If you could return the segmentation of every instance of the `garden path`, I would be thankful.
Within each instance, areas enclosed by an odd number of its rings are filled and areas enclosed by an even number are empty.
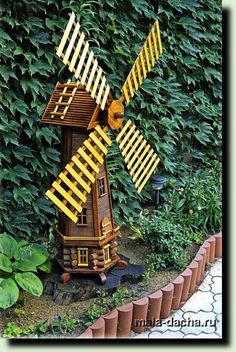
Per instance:
[[[183,306],[169,317],[161,321],[163,325],[153,327],[141,334],[137,334],[134,338],[177,338],[194,339],[211,338],[215,339],[222,338],[222,259],[218,259],[211,267],[205,278],[198,289]]]

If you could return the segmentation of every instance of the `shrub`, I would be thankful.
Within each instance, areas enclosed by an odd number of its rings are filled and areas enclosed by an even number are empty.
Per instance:
[[[140,216],[138,220],[135,224],[135,228],[138,228],[143,235],[143,237],[147,245],[150,249],[151,253],[148,257],[147,262],[148,264],[153,263],[155,270],[166,269],[182,269],[187,263],[188,257],[186,248],[191,243],[189,239],[189,232],[187,228],[176,222],[170,222],[169,219],[166,219],[157,212],[151,213],[145,210]]]
[[[49,254],[44,246],[36,244],[29,244],[25,241],[16,241],[13,237],[3,232],[0,236],[0,308],[7,309],[16,303],[19,297],[19,287],[24,290],[27,291],[36,296],[40,296],[43,291],[43,286],[41,281],[33,271],[36,272],[38,268],[43,271],[49,272],[50,268],[50,262],[48,259]]]

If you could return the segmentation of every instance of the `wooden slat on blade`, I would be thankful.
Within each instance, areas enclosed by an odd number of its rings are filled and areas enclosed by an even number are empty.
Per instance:
[[[138,178],[143,169],[145,168],[147,163],[153,156],[154,151],[151,149],[147,155],[146,150],[144,156],[145,156],[144,158],[142,154],[140,157],[140,159],[142,158],[143,160],[139,160],[139,164],[138,169],[135,173],[135,175],[133,175],[133,181],[136,181]]]
[[[90,193],[91,189],[90,187],[82,178],[73,168],[71,165],[67,164],[65,167],[65,168],[82,187],[89,193]]]
[[[105,76],[103,76],[101,84],[99,88],[99,91],[97,95],[96,103],[99,104],[100,104],[101,96],[102,98],[102,93],[103,93],[106,81],[106,80]]]
[[[131,137],[125,147],[122,151],[122,154],[125,155],[126,155],[127,152],[135,140],[139,134],[140,132],[137,130],[136,130],[132,137]]]
[[[72,72],[76,71],[75,70],[74,68],[76,64],[77,58],[79,57],[81,49],[85,36],[83,32],[81,34],[78,42],[73,55],[71,61],[69,65],[69,70]]]
[[[62,52],[63,52],[64,47],[69,34],[74,22],[75,18],[75,15],[76,14],[72,13],[69,20],[66,28],[62,38],[59,46],[56,53],[60,58]]]
[[[120,149],[122,149],[127,141],[128,141],[129,138],[135,129],[135,125],[133,125],[127,133],[122,141],[119,146],[120,146]]]
[[[131,156],[136,150],[138,146],[143,139],[143,137],[141,134],[130,150],[127,155],[126,155],[124,160],[126,164],[128,162]]]
[[[145,148],[141,154],[141,155],[138,154],[135,160],[135,163],[130,171],[130,175],[132,176],[141,163],[143,159],[146,155],[149,149],[150,149],[150,145],[148,143],[145,147]]]
[[[54,183],[53,181],[52,187],[53,187],[69,202],[79,213],[83,210],[82,209],[81,205],[74,200],[63,188],[63,186],[62,188],[56,180]]]
[[[95,128],[95,129],[104,140],[109,146],[113,143],[112,142],[110,138],[108,136],[101,128],[98,124]]]
[[[96,93],[96,91],[97,91],[101,76],[102,76],[102,71],[101,67],[99,67],[95,81],[92,88],[91,97],[94,98]]]
[[[101,105],[101,109],[104,110],[105,108],[106,103],[107,101],[108,95],[110,91],[110,87],[108,83],[106,87],[106,88],[102,101]]]
[[[95,73],[98,66],[98,63],[96,58],[95,61],[94,61],[92,69],[89,77],[88,82],[86,86],[86,89],[89,93],[90,89]]]
[[[126,124],[125,124],[120,132],[117,136],[116,138],[116,142],[120,142],[119,141],[126,131],[131,124],[131,120],[128,120]]]
[[[95,172],[95,173],[99,173],[99,168],[97,166],[89,156],[89,154],[88,156],[82,148],[79,148],[77,151],[83,158],[87,163]]]
[[[152,36],[154,47],[156,61],[159,57],[159,52],[157,46],[157,41],[155,33],[155,30],[153,26],[152,31]]]
[[[75,76],[77,79],[80,75],[85,59],[86,56],[88,52],[89,44],[87,41],[85,45],[81,56],[76,70],[75,72]]]
[[[145,42],[144,46],[144,50],[146,63],[148,68],[148,72],[149,71],[151,70],[151,66],[149,60],[149,55],[147,47],[147,45]]]
[[[98,161],[101,164],[103,164],[104,160],[101,156],[96,150],[90,143],[88,140],[84,140],[86,141],[83,143],[86,147],[93,155]]]
[[[160,33],[159,23],[158,19],[155,24],[156,26],[158,41],[160,54],[162,54],[163,50],[162,45]]]
[[[73,156],[71,160],[72,160],[83,174],[93,183],[95,182],[95,178],[94,177],[86,168],[80,161],[76,156]]]
[[[77,23],[73,33],[71,39],[67,48],[66,51],[65,55],[63,59],[63,63],[66,64],[69,58],[71,53],[76,39],[79,31],[80,25]]]
[[[62,211],[75,223],[78,221],[78,217],[65,206],[50,190],[48,190],[45,194],[46,198],[47,197]]]
[[[140,193],[150,177],[158,164],[160,160],[159,158],[158,158],[153,165],[146,177],[138,189],[137,192]]]
[[[154,66],[155,60],[154,61],[153,49],[151,39],[151,35],[149,35],[148,38],[148,43],[149,51],[151,59],[151,65]]]
[[[90,51],[90,53],[88,59],[86,63],[86,66],[83,73],[81,81],[81,84],[84,84],[86,80],[89,70],[89,69],[91,65],[94,54],[93,51]]]
[[[155,160],[158,158],[156,154],[155,154],[151,156],[151,159],[146,159],[148,160],[148,164],[145,158],[145,162],[146,166],[144,167],[143,168],[143,173],[140,174],[135,184],[136,186],[137,187],[138,187],[143,179],[148,173]]]
[[[89,135],[89,136],[93,141],[106,156],[108,150],[107,149],[101,142],[93,132]]]
[[[61,173],[60,173],[58,177],[69,187],[74,194],[80,198],[83,203],[85,203],[87,198],[85,196],[75,185],[71,182],[65,174]]]

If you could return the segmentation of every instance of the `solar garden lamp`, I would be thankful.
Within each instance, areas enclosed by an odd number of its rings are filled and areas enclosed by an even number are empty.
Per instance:
[[[164,178],[166,177],[160,176],[153,176],[151,179],[152,188],[155,190],[155,201],[157,206],[159,203],[159,193],[160,191],[163,187],[166,179]]]

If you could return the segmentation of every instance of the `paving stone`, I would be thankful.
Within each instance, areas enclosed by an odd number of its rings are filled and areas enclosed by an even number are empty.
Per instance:
[[[186,339],[201,339],[208,338],[206,339],[210,338],[219,339],[220,337],[214,333],[210,334],[201,333],[197,335],[192,334],[188,334],[183,337]]]
[[[216,330],[216,334],[221,337],[222,337],[222,314],[223,313],[219,314],[216,316],[217,323]]]
[[[204,311],[208,312],[212,311],[212,305],[214,302],[213,296],[214,298],[214,296],[212,292],[207,292],[199,291],[194,294],[191,297],[183,306],[181,309],[185,312],[191,311],[189,312],[197,312],[201,310]]]
[[[149,338],[163,338],[167,339],[172,338],[183,338],[184,336],[184,334],[182,332],[178,331],[171,331],[167,330],[165,333],[157,332],[151,332],[149,336]]]
[[[181,322],[183,319],[183,312],[180,310],[176,311],[176,312],[166,319],[161,320],[160,324],[162,325],[160,326],[156,326],[151,329],[152,332],[159,332],[163,333],[168,330],[173,331],[177,331],[181,329]]]
[[[206,284],[205,279],[200,286],[199,285],[198,290],[206,292],[211,291],[211,287],[207,282]],[[210,275],[209,276],[211,279]]]
[[[213,311],[218,314],[222,313],[222,294],[216,294],[214,297],[215,302],[213,304]]]
[[[222,278],[220,277],[213,277],[213,284],[211,285],[212,289],[212,292],[215,294],[222,293]]]
[[[198,313],[190,312],[186,312],[183,316],[187,323],[190,322],[189,326],[182,326],[181,331],[185,334],[192,334],[197,335],[201,333],[204,333],[211,334],[215,332],[216,328],[217,321],[216,320],[216,314],[212,312],[207,312],[199,311]],[[193,324],[194,322],[194,326],[192,326]]]
[[[218,259],[210,269],[210,271],[209,271],[212,276],[222,276],[222,259],[219,259],[219,261]]]

